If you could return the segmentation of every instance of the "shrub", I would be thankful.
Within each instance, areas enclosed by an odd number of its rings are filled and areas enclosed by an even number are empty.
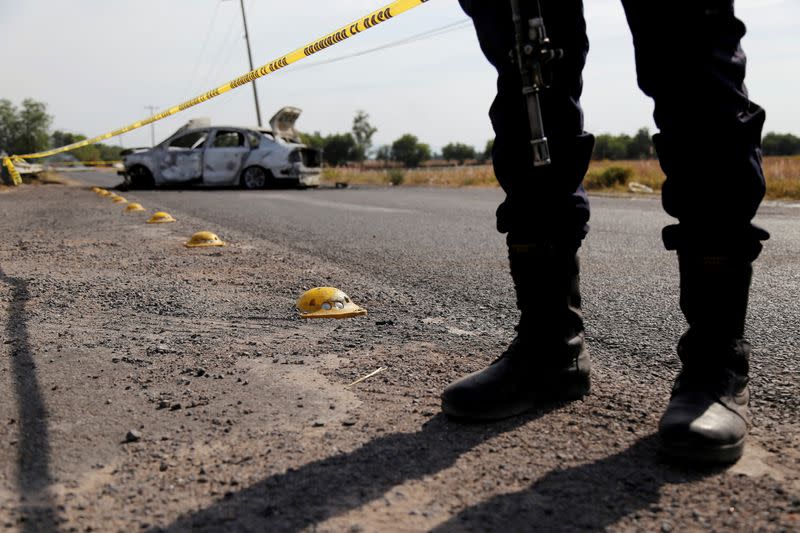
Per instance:
[[[419,142],[416,136],[409,134],[405,134],[392,143],[391,149],[392,159],[401,162],[408,168],[418,167],[420,163],[430,159],[431,155],[430,147],[427,144]]]
[[[616,166],[611,166],[601,171],[590,171],[587,175],[584,184],[587,189],[595,189],[612,188],[616,186],[624,186],[631,178],[633,174],[632,168]]]
[[[398,169],[391,169],[387,171],[387,177],[389,182],[394,186],[399,186],[404,182],[405,174],[402,170]]]

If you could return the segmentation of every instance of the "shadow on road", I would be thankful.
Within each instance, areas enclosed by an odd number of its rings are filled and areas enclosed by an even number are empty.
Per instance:
[[[544,415],[553,408],[489,426],[471,426],[454,423],[439,414],[416,433],[397,433],[378,438],[351,452],[308,464],[286,473],[270,477],[236,494],[231,494],[207,508],[182,517],[162,531],[304,531],[325,520],[346,513],[382,496],[393,486],[439,472],[453,465],[460,456],[487,439],[512,430],[530,420]],[[661,487],[668,483],[684,483],[719,472],[715,470],[698,471],[659,463],[655,435],[641,439],[624,451],[591,463],[563,470],[553,470],[524,491],[495,497],[460,513],[436,529],[443,532],[471,529],[482,531],[553,531],[579,529],[602,530],[626,516],[657,502]]]
[[[10,349],[13,385],[18,409],[19,439],[17,445],[17,469],[16,482],[21,502],[20,513],[22,531],[57,531],[58,518],[53,497],[49,490],[52,480],[50,469],[50,448],[47,421],[47,413],[37,375],[29,340],[26,312],[26,304],[29,299],[28,283],[24,279],[7,276],[0,267],[0,281],[8,285],[11,291],[5,327],[6,341]]]
[[[449,420],[442,415],[435,416],[415,433],[396,433],[374,439],[356,450],[307,464],[282,474],[272,476],[195,513],[185,515],[162,531],[176,532],[189,530],[230,531],[296,531],[347,512],[381,496],[393,486],[439,472],[453,465],[461,455],[490,438],[509,431],[558,407],[554,405],[528,415],[490,425],[464,425]]]
[[[589,463],[566,469],[552,471],[524,490],[509,494],[499,495],[463,511],[434,530],[441,533],[467,530],[490,531],[505,530],[518,531],[603,531],[625,517],[658,502],[663,485],[690,482],[722,471],[725,467],[713,467],[700,470],[687,467],[672,466],[659,462],[657,451],[657,436],[650,435],[635,442],[632,446],[617,454]]]

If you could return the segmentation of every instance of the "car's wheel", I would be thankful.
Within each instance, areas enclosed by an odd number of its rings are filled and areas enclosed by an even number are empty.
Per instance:
[[[152,174],[147,168],[141,165],[135,165],[128,170],[128,175],[130,179],[131,188],[138,189],[152,188],[154,186],[154,182]]]
[[[270,180],[271,177],[264,168],[252,166],[254,167],[249,167],[244,170],[241,175],[241,186],[246,189],[260,189],[265,187]]]

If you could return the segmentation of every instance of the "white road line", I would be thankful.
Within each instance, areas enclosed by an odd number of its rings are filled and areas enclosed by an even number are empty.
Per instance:
[[[412,213],[416,211],[409,209],[385,207],[348,203],[337,201],[332,201],[292,195],[271,194],[255,195],[248,193],[241,193],[240,197],[251,199],[289,201],[322,207],[352,211],[378,212],[385,213]]]

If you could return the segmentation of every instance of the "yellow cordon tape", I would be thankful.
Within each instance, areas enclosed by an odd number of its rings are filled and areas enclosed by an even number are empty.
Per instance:
[[[3,164],[8,170],[12,180],[12,182],[15,186],[21,184],[22,182],[21,176],[14,166],[10,157],[4,157],[3,160]]]
[[[122,160],[114,160],[110,161],[77,161],[59,162],[51,163],[52,165],[57,166],[85,165],[90,165],[99,166],[106,165],[110,166],[117,163],[122,163]]]
[[[107,133],[55,149],[12,157],[19,158],[39,158],[57,154],[100,142],[166,118],[265,76],[341,42],[366,30],[370,29],[430,0],[397,0],[325,36],[259,67],[224,84],[178,105],[169,108],[155,115]]]

